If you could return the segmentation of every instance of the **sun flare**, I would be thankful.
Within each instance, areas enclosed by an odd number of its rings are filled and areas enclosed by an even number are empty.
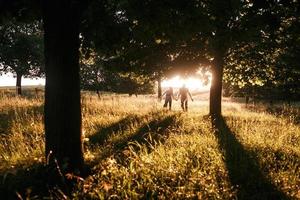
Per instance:
[[[162,87],[165,88],[169,87],[178,88],[182,87],[184,85],[188,88],[192,90],[198,90],[202,91],[205,90],[209,90],[210,86],[210,81],[206,86],[204,83],[201,79],[192,77],[186,78],[185,79],[180,77],[181,76],[176,76],[170,79],[167,79],[163,81],[162,82]]]

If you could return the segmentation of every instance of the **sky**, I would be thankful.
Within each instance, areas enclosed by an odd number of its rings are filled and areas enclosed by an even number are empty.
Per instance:
[[[210,86],[211,85],[204,85],[202,81],[199,79],[191,78],[183,79],[178,76],[172,78],[171,79],[165,80],[162,83],[162,87],[171,87],[178,88],[182,86],[184,84],[189,88],[193,90],[208,90]],[[0,86],[15,86],[16,84],[16,77],[15,79],[11,73],[9,74],[5,74],[0,76]],[[36,79],[22,78],[22,86],[31,85],[45,85],[45,79],[39,78],[40,79]]]
[[[202,80],[195,78],[192,77],[184,79],[179,76],[178,76],[173,77],[173,78],[162,81],[162,87],[166,88],[167,87],[179,88],[183,86],[184,85],[188,88],[192,90],[198,90],[202,91],[205,90],[209,90],[210,86],[210,84],[206,85],[204,85]]]
[[[12,74],[3,74],[5,75],[0,75],[0,86],[15,86],[16,84],[16,78],[14,78]],[[31,85],[45,85],[45,79],[36,79],[22,78],[22,86]]]

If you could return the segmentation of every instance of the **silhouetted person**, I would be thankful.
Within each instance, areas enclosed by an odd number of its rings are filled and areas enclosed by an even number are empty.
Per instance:
[[[161,95],[164,96],[165,94],[165,102],[163,106],[164,107],[166,108],[169,104],[169,110],[171,110],[172,105],[172,101],[173,97],[175,100],[173,92],[173,88],[171,87],[170,87]]]
[[[181,103],[181,107],[183,110],[184,111],[188,111],[188,94],[193,102],[193,99],[188,89],[189,88],[184,87],[186,86],[184,84],[179,90],[178,99],[180,95]]]

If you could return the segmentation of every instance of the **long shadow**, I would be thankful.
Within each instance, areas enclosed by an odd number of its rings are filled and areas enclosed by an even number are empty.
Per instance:
[[[218,140],[220,149],[223,153],[230,180],[232,184],[237,187],[237,195],[238,199],[252,199],[250,200],[258,199],[269,200],[285,199],[289,199],[283,192],[277,189],[275,185],[272,184],[262,172],[259,166],[258,160],[255,158],[255,154],[252,154],[244,148],[227,125],[223,117],[218,120],[212,120],[212,123],[215,129],[215,134]]]
[[[114,146],[115,151],[116,150],[121,150],[127,146],[129,142],[137,142],[140,144],[148,144],[145,146],[149,148],[147,149],[150,150],[150,146],[156,142],[164,142],[166,138],[167,140],[168,134],[166,130],[173,126],[177,126],[176,122],[176,118],[177,118],[176,114],[171,114],[173,115],[166,116],[162,118],[157,118],[153,119],[147,123],[143,124],[134,134],[127,138],[127,140],[123,141],[121,140],[116,142]]]
[[[122,163],[126,160],[126,155],[123,154],[123,150],[127,149],[130,144],[137,143],[146,147],[148,151],[153,150],[152,145],[158,142],[163,143],[167,138],[169,134],[167,130],[178,125],[176,121],[177,117],[176,113],[171,115],[163,116],[153,116],[151,120],[147,122],[142,124],[136,131],[128,136],[117,140],[109,144],[110,147],[105,152],[101,152],[100,159],[104,159],[113,155]],[[103,140],[99,139],[95,144],[103,144]],[[137,150],[138,150],[139,146],[131,146]],[[112,125],[113,126],[116,124]]]
[[[158,112],[151,112],[147,113],[144,115],[130,114],[113,123],[108,125],[109,126],[98,126],[98,130],[93,135],[89,136],[89,141],[91,145],[103,145],[109,137],[116,133],[118,133],[122,134],[127,131],[133,129],[133,127],[137,126],[143,122],[148,120],[154,117],[161,116],[163,112],[159,111],[156,111]]]
[[[104,127],[100,127],[98,131],[94,134],[89,137],[89,140],[91,144],[103,145],[108,138],[113,134],[117,132],[123,132],[130,128],[131,125],[135,123],[138,123],[144,118],[147,116],[130,115],[129,115],[125,117],[116,122]]]

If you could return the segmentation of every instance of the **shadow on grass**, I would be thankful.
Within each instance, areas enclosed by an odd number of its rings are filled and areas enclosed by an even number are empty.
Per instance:
[[[0,113],[0,135],[3,134],[5,134],[9,127],[11,122],[10,117],[8,114],[4,113]]]
[[[26,199],[69,199],[72,195],[73,190],[76,185],[89,175],[85,174],[80,177],[73,174],[67,173],[63,171],[61,167],[52,165],[46,165],[42,163],[34,163],[30,165],[25,167],[20,165],[10,169],[4,171],[0,171],[0,198],[5,200]],[[90,170],[87,167],[86,170]],[[87,171],[88,174],[91,171]]]
[[[237,195],[238,199],[265,199],[275,199],[289,199],[283,192],[277,189],[275,185],[272,184],[262,172],[259,166],[258,160],[255,158],[255,154],[252,154],[244,148],[242,144],[238,140],[235,136],[235,134],[230,130],[225,121],[224,118],[220,118],[220,120],[212,120],[212,123],[215,128],[215,134],[218,140],[220,149],[221,149],[224,155],[226,165],[232,185],[237,186]]]
[[[156,142],[163,142],[167,137],[169,132],[167,130],[178,125],[176,121],[177,116],[176,114],[164,115],[160,113],[151,113],[146,116],[139,116],[131,115],[124,118],[110,126],[102,128],[98,133],[100,135],[96,135],[89,137],[93,144],[106,145],[105,140],[112,134],[121,130],[126,131],[132,126],[132,123],[137,123],[136,127],[140,127],[138,129],[128,136],[117,140],[112,143],[109,151],[105,151],[101,156],[101,159],[115,155],[115,159],[119,159],[120,163],[127,164],[127,158],[123,151],[133,142],[137,142],[140,144],[145,144],[149,151],[154,149],[150,147]],[[56,182],[58,179],[57,174],[54,170],[50,170],[42,164],[33,164],[25,169],[20,166],[9,172],[8,171],[0,172],[0,197],[6,197],[3,199],[40,199],[44,198],[55,199],[65,199],[65,195],[70,195],[71,190],[68,185],[66,187],[66,180],[62,180],[57,186]]]
[[[140,144],[148,144],[148,148],[149,147],[156,142],[164,142],[164,141],[168,136],[168,134],[167,129],[171,129],[169,128],[173,126],[177,126],[176,121],[177,116],[176,114],[172,114],[172,115],[165,116],[161,118],[155,118],[148,122],[144,124],[128,138],[124,141],[121,140],[116,142],[114,146],[115,146],[115,150],[121,150],[129,144],[127,143],[133,142],[137,142]]]
[[[143,116],[133,115],[129,115],[125,117],[114,123],[113,123],[108,126],[102,127],[94,134],[89,137],[89,140],[91,144],[103,145],[108,138],[113,134],[117,132],[123,132],[130,128],[133,124],[137,124],[141,122],[147,115]]]
[[[95,135],[90,137],[91,145],[105,145],[109,146],[100,154],[100,160],[109,157],[113,155],[121,162],[126,159],[126,155],[121,152],[125,150],[132,144],[137,143],[140,145],[144,145],[148,151],[151,151],[153,145],[158,142],[163,143],[168,136],[168,129],[178,126],[177,121],[178,114],[163,115],[160,113],[153,113],[148,115],[142,116],[131,116],[124,118],[108,127],[102,129]],[[111,142],[104,142],[110,135],[115,133],[116,130],[121,134],[119,138]],[[132,123],[134,122],[138,124],[133,125],[140,128],[131,129]],[[131,145],[138,151],[138,145]],[[128,131],[123,136],[122,133]]]
[[[7,200],[14,199],[33,199],[34,197],[49,196],[48,186],[47,180],[48,180],[45,169],[44,165],[40,164],[34,164],[27,168],[22,168],[20,167],[15,169],[0,173],[0,197]]]

